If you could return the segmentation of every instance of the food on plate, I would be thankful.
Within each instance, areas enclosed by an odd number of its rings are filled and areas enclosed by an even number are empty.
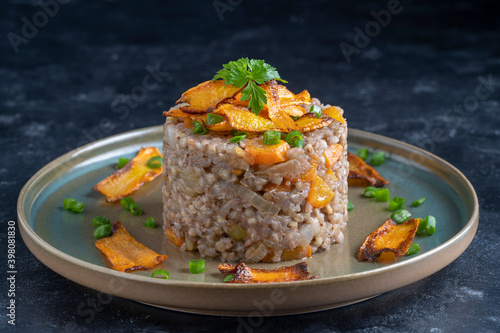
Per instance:
[[[380,175],[374,168],[370,166],[362,159],[356,155],[348,152],[347,156],[349,164],[349,174],[348,178],[349,185],[354,186],[370,186],[380,187],[388,184],[389,182]]]
[[[138,270],[147,270],[157,265],[167,259],[168,255],[161,255],[143,245],[130,235],[118,220],[113,226],[111,236],[101,238],[95,241],[95,245],[100,252],[107,258],[112,268],[118,271],[127,272]]]
[[[188,90],[178,102],[193,103],[195,107],[183,103],[165,112],[163,156],[164,184],[162,191],[164,209],[163,216],[165,237],[173,244],[185,251],[199,251],[202,256],[236,262],[282,261],[309,257],[315,252],[327,249],[334,243],[342,243],[347,220],[347,126],[342,109],[322,104],[305,90],[295,95],[277,80],[285,83],[275,69],[261,60],[249,60],[245,58],[225,64],[212,81]],[[206,103],[203,96],[210,96]]]
[[[146,182],[151,181],[161,174],[163,170],[161,156],[161,152],[155,147],[149,147],[145,148],[141,148],[136,156],[124,166],[97,184],[93,189],[105,195],[108,202],[114,202],[129,195],[141,187]]]
[[[406,254],[414,238],[421,219],[417,218],[418,219],[410,219],[406,222],[398,223],[392,219],[387,219],[384,224],[369,235],[358,250],[357,257],[358,261],[365,261],[376,262],[384,252],[392,252],[398,257]]]
[[[286,266],[275,269],[261,269],[251,268],[241,262],[235,265],[224,263],[218,264],[219,271],[224,274],[231,274],[232,278],[223,280],[227,283],[263,283],[286,282],[316,279],[318,276],[309,277],[310,273],[308,271],[307,265],[304,261],[291,266]]]

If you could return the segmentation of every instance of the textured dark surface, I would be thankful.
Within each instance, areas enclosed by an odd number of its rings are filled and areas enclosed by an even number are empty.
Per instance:
[[[98,293],[67,280],[44,266],[28,250],[18,234],[17,241],[16,329],[23,332],[50,331],[96,331],[177,332],[201,331],[318,332],[494,332],[500,330],[499,246],[500,116],[500,23],[496,1],[401,1],[402,10],[348,62],[339,47],[340,42],[354,44],[355,26],[363,29],[373,18],[369,11],[387,9],[387,2],[326,2],[304,1],[286,5],[261,1],[218,1],[237,4],[219,18],[212,1],[153,2],[137,5],[133,2],[74,1],[61,5],[57,13],[15,52],[7,37],[9,32],[22,36],[23,15],[31,22],[40,8],[35,0],[9,1],[0,12],[1,52],[0,77],[0,145],[3,149],[0,161],[0,245],[2,256],[2,274],[6,274],[7,221],[16,219],[16,199],[24,183],[45,164],[72,149],[99,138],[163,122],[161,111],[168,108],[187,88],[211,77],[223,63],[240,57],[263,58],[278,68],[292,91],[308,90],[320,99],[344,107],[350,127],[370,131],[423,147],[453,164],[467,176],[477,190],[480,206],[480,220],[478,232],[470,247],[454,262],[434,275],[411,285],[361,303],[334,310],[294,316],[257,319],[198,316],[158,309],[115,297],[103,299]],[[7,283],[1,278],[1,329],[14,329],[7,322]],[[147,91],[141,88],[149,67],[159,66],[161,82],[156,86],[150,81]],[[497,82],[488,92],[484,87],[478,93],[490,95],[473,105],[480,77],[490,78]],[[472,103],[460,113],[447,112],[462,103]]]

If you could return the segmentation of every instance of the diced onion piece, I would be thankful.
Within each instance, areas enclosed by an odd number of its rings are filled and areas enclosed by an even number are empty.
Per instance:
[[[136,156],[129,163],[106,178],[93,187],[93,190],[97,191],[105,195],[108,202],[115,202],[139,189],[145,182],[151,181],[161,174],[163,170],[163,166],[159,168],[153,169],[147,167],[147,162],[153,157],[158,156],[162,156],[161,152],[155,147],[149,147],[145,148],[141,148]]]
[[[260,211],[273,214],[279,214],[280,208],[265,199],[260,195],[243,186],[228,182],[220,181],[214,185],[219,186],[227,188],[231,193],[239,196],[242,202],[247,202],[254,207]]]
[[[174,171],[177,172],[180,177],[179,181],[183,186],[180,187],[183,193],[189,196],[195,196],[204,192],[203,188],[198,185],[199,177],[192,173],[186,171],[177,167],[173,167]]]
[[[253,246],[248,249],[245,254],[246,260],[250,262],[258,262],[260,261],[266,256],[267,252],[267,247],[263,244],[261,243],[257,246]]]
[[[124,272],[128,272],[138,270],[144,270],[149,269],[157,265],[167,259],[168,255],[161,255],[143,245],[130,235],[118,220],[113,226],[113,232],[111,236],[102,238],[95,241],[95,245],[100,252],[107,258],[113,269]]]
[[[242,239],[245,235],[246,234],[245,230],[236,224],[233,224],[228,227],[227,234],[233,238],[233,239],[238,240]]]

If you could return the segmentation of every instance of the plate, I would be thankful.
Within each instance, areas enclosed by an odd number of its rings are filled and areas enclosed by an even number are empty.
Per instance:
[[[390,181],[391,196],[402,196],[409,202],[425,196],[427,201],[419,207],[409,209],[415,217],[436,216],[437,228],[435,235],[415,238],[421,249],[420,254],[400,258],[393,264],[358,262],[355,255],[364,238],[383,223],[390,215],[386,204],[362,197],[363,188],[349,188],[349,197],[356,208],[350,213],[344,243],[332,245],[330,249],[305,260],[311,273],[320,277],[316,280],[266,284],[223,284],[223,275],[217,271],[217,260],[206,260],[206,273],[189,275],[188,261],[199,256],[195,253],[183,253],[163,239],[161,223],[154,230],[141,225],[149,215],[161,222],[161,177],[145,185],[131,196],[141,205],[146,215],[134,216],[122,210],[120,204],[107,204],[102,195],[91,190],[95,184],[113,172],[119,157],[133,157],[142,146],[162,146],[162,125],[120,134],[97,141],[63,155],[47,165],[34,175],[23,188],[18,199],[18,214],[20,231],[24,241],[33,254],[44,264],[59,274],[79,284],[109,294],[174,310],[215,315],[278,315],[310,312],[349,304],[402,287],[432,274],[449,264],[465,250],[474,237],[478,223],[478,201],[473,188],[467,179],[454,167],[440,158],[413,146],[385,137],[350,128],[348,142],[351,151],[361,147],[384,151],[388,158],[377,170]],[[170,274],[170,280],[151,278],[151,271],[124,273],[107,268],[93,243],[92,218],[99,215],[120,221],[137,240],[159,253],[169,255],[168,259],[153,269],[166,269]],[[87,203],[82,215],[63,210],[62,202],[68,196]],[[291,261],[278,263],[261,263],[250,266],[272,268],[296,263]]]

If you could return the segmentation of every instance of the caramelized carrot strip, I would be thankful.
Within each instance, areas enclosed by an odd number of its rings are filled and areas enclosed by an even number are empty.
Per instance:
[[[314,208],[321,208],[327,205],[334,197],[334,193],[325,181],[320,177],[316,176],[311,183],[311,187],[308,195],[307,200]]]
[[[398,224],[390,218],[385,221],[385,223],[369,235],[358,250],[357,257],[358,261],[368,261],[373,262],[377,261],[384,252],[391,252],[398,256],[403,256],[408,251],[416,232],[421,219],[411,219],[404,223]]]
[[[289,115],[284,111],[279,99],[277,83],[276,80],[272,80],[262,85],[262,89],[266,90],[267,96],[267,102],[269,117],[276,126],[280,130],[288,132],[294,130],[299,130],[299,128]]]
[[[308,132],[325,127],[331,124],[334,120],[328,117],[324,116],[320,118],[318,118],[314,115],[309,113],[304,115],[295,121],[296,125],[299,127],[300,131],[304,133]]]
[[[380,187],[389,183],[390,182],[385,179],[373,168],[366,163],[360,158],[356,155],[348,152],[347,157],[348,157],[349,167],[348,182],[350,186],[366,186],[370,185],[373,186]]]
[[[234,96],[237,93],[244,88],[235,87],[229,84],[225,85],[223,80],[217,80],[213,82],[207,81],[202,83],[184,92],[181,97],[176,103],[177,104],[181,102],[189,103],[189,106],[182,107],[181,110],[186,113],[197,114],[202,114],[210,112],[216,108],[219,103]]]
[[[286,153],[290,148],[289,144],[285,141],[281,140],[278,144],[272,145],[267,145],[263,143],[262,139],[251,139],[245,147],[245,151],[253,160],[253,164],[257,164],[268,165],[275,164],[286,160]]]
[[[165,231],[165,235],[168,241],[172,244],[177,247],[180,247],[184,242],[185,241],[181,238],[178,238],[175,233],[171,230],[170,229],[166,229]]]
[[[93,190],[100,192],[106,196],[106,201],[113,202],[129,195],[140,188],[144,183],[152,180],[162,173],[163,167],[152,169],[147,166],[147,162],[152,158],[158,156],[162,157],[161,152],[155,147],[148,147],[146,148],[141,148],[136,156],[123,167],[106,178],[93,187]]]
[[[335,165],[336,163],[342,155],[343,150],[342,145],[338,144],[334,144],[330,146],[323,152],[323,154],[325,158],[325,165],[328,169]]]
[[[149,269],[157,265],[167,259],[168,255],[161,255],[143,245],[130,235],[118,220],[113,226],[113,232],[111,236],[102,238],[95,241],[95,245],[100,252],[107,258],[113,269],[124,272],[128,272],[138,270],[144,270]]]
[[[321,112],[329,117],[337,121],[340,121],[342,124],[345,123],[345,119],[343,118],[343,114],[344,110],[339,107],[335,106],[331,106],[331,107],[326,108]]]
[[[251,268],[242,263],[238,263],[237,265],[225,264],[219,264],[219,271],[224,274],[234,274],[234,278],[225,283],[263,283],[286,282],[303,280],[316,279],[318,276],[309,277],[309,273],[307,269],[307,263],[302,262],[292,266],[286,266],[275,269],[259,269]]]
[[[275,124],[270,120],[260,116],[254,114],[254,113],[243,107],[236,106],[231,104],[221,104],[213,113],[226,116],[225,117],[229,122],[232,128],[243,131],[250,132],[266,132],[264,131],[275,129]]]
[[[280,259],[281,261],[296,260],[311,257],[312,253],[311,247],[310,246],[302,247],[304,246],[299,246],[293,249],[286,249],[281,252]],[[273,250],[268,249],[268,253],[266,255],[261,261],[264,262],[273,262],[274,252]]]

